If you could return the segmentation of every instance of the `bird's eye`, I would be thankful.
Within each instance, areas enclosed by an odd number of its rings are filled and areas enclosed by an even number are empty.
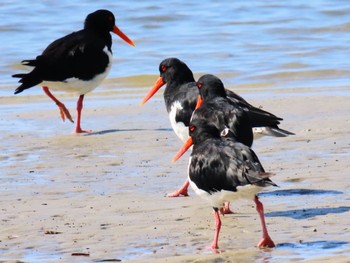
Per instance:
[[[200,88],[202,88],[203,84],[201,83],[197,83],[197,87]]]
[[[195,126],[191,125],[189,127],[189,131],[192,132],[194,132],[196,128]]]
[[[108,16],[108,20],[111,21],[113,21],[113,17],[112,16]]]
[[[161,67],[161,71],[164,72],[167,70],[167,67],[163,65]]]

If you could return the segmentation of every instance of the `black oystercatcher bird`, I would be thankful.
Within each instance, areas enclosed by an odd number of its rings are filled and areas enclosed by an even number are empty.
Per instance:
[[[266,247],[274,247],[275,245],[268,233],[265,222],[263,206],[256,195],[265,187],[270,186],[278,186],[268,178],[273,174],[265,172],[256,154],[247,146],[236,141],[228,128],[220,132],[216,126],[204,120],[194,120],[190,122],[189,131],[190,137],[183,147],[176,156],[178,159],[193,143],[193,149],[190,158],[188,172],[188,176],[191,186],[198,196],[206,200],[214,209],[216,232],[211,247],[214,253],[218,247],[218,242],[221,225],[219,210],[223,208],[224,202],[236,200],[241,198],[254,200],[260,219],[262,227],[262,238],[257,247],[261,248]]]
[[[142,105],[146,103],[162,86],[166,84],[166,87],[164,93],[164,98],[166,107],[172,127],[177,136],[184,142],[188,139],[188,127],[192,114],[195,109],[199,92],[192,72],[188,66],[182,61],[176,58],[167,58],[160,63],[159,68],[160,76],[153,86],[146,95],[140,104]],[[225,91],[227,95],[231,100],[236,102],[240,105],[245,105],[246,111],[256,111],[270,115],[274,118],[276,118],[280,121],[281,119],[272,114],[255,107],[250,104],[239,95],[227,89]],[[182,187],[173,193],[167,195],[171,197],[188,196],[188,191],[187,191],[189,184],[187,180]],[[275,135],[271,132],[266,132],[266,134]]]
[[[255,107],[246,102],[229,97],[221,80],[217,77],[211,74],[207,74],[200,77],[197,82],[200,94],[196,108],[192,116],[192,120],[199,119],[203,119],[213,124],[220,130],[227,128],[229,128],[234,135],[237,141],[251,147],[253,143],[253,128],[258,127],[265,127],[277,136],[283,136],[292,135],[293,133],[279,128],[278,125],[282,119],[270,113]]]
[[[159,66],[160,76],[153,86],[149,91],[140,104],[141,106],[148,101],[162,86],[166,84],[166,87],[164,93],[164,98],[167,111],[169,115],[170,122],[175,133],[182,142],[186,141],[188,137],[188,126],[193,112],[196,106],[198,94],[198,89],[192,72],[186,64],[177,58],[167,58],[161,62]],[[189,182],[186,180],[182,187],[174,192],[167,195],[169,197],[188,196],[188,190]]]
[[[75,133],[81,133],[88,132],[81,128],[81,113],[83,106],[84,95],[96,88],[109,73],[112,63],[112,40],[110,32],[115,33],[130,45],[135,46],[133,42],[115,25],[115,18],[112,12],[105,10],[97,10],[87,16],[85,20],[84,29],[70,34],[58,39],[53,42],[35,59],[22,61],[22,64],[35,67],[30,73],[24,74],[16,74],[12,76],[20,78],[19,82],[22,83],[15,91],[15,95],[36,85],[41,85],[44,92],[56,103],[59,108],[61,118],[64,122],[66,118],[72,122],[74,122],[68,110],[63,103],[58,100],[49,90],[60,90],[77,93],[79,97],[77,104],[77,115]]]

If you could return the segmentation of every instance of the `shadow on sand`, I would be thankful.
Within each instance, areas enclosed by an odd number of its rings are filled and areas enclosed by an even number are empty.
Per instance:
[[[330,214],[344,213],[350,211],[350,206],[341,206],[339,207],[317,208],[309,208],[281,211],[271,212],[265,213],[265,217],[289,217],[295,219],[304,219]],[[288,189],[284,190],[279,190],[267,192],[260,193],[259,196],[296,196],[317,195],[339,195],[343,193],[342,191],[329,190],[303,189]]]
[[[284,190],[277,190],[273,191],[265,192],[260,193],[259,196],[288,196],[307,195],[336,195],[341,194],[344,192],[333,190],[326,190],[308,189],[288,189]]]
[[[344,213],[350,211],[350,207],[346,206],[340,206],[342,207],[324,208],[314,208],[300,209],[284,211],[270,212],[265,214],[266,217],[289,217],[295,219],[305,219],[314,217],[319,216],[321,216],[329,214],[333,214]]]

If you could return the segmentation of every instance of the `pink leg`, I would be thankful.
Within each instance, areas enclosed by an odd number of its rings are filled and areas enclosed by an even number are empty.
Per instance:
[[[214,209],[215,211],[214,215],[215,219],[215,225],[216,229],[215,232],[214,239],[211,245],[211,249],[215,251],[212,252],[217,253],[215,250],[219,248],[218,245],[219,234],[221,227],[221,223],[220,214],[218,209]]]
[[[63,103],[58,100],[49,90],[48,87],[44,86],[43,85],[42,89],[48,97],[50,97],[56,104],[59,108],[60,114],[62,120],[65,121],[65,117],[66,118],[73,123],[75,123],[74,122],[68,110]]]
[[[167,197],[179,197],[181,195],[185,196],[189,196],[188,194],[188,190],[189,182],[187,179],[186,181],[180,189],[175,191],[175,192],[168,194]]]
[[[256,209],[259,214],[260,219],[262,227],[263,234],[262,239],[258,244],[257,246],[258,248],[271,247],[275,247],[275,245],[271,238],[270,237],[267,230],[264,215],[264,210],[263,205],[259,200],[257,196],[256,195],[254,201],[256,205]]]
[[[92,131],[90,129],[89,131],[83,130],[81,128],[81,112],[83,108],[83,103],[84,95],[80,95],[80,96],[77,102],[77,121],[76,126],[74,132],[77,133],[87,133]]]

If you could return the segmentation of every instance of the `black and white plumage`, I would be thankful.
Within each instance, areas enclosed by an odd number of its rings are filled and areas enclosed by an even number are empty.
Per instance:
[[[73,120],[67,108],[58,100],[53,96],[50,90],[60,90],[77,93],[80,96],[77,105],[78,116],[75,131],[76,133],[85,132],[80,126],[81,111],[84,95],[97,87],[108,74],[111,68],[112,62],[112,40],[110,32],[115,33],[130,45],[134,46],[134,44],[115,24],[115,18],[112,12],[105,10],[97,10],[87,16],[85,20],[84,29],[67,35],[54,41],[35,59],[22,61],[23,65],[34,67],[32,71],[26,74],[16,74],[12,76],[19,78],[21,85],[15,90],[15,94],[37,85],[41,85],[45,93],[58,105],[62,120],[66,118],[73,122]]]
[[[164,98],[166,109],[169,115],[170,122],[175,133],[182,142],[186,141],[188,137],[188,126],[193,112],[196,106],[198,94],[198,89],[192,72],[186,64],[177,58],[167,58],[160,63],[159,68],[160,76],[153,86],[142,100],[141,105],[147,102],[161,87],[166,84],[166,87],[164,93]]]
[[[277,186],[269,179],[270,173],[266,173],[254,151],[247,146],[236,141],[232,133],[230,136],[230,131],[226,129],[220,133],[216,126],[204,120],[192,120],[189,127],[189,131],[190,137],[184,148],[180,150],[178,157],[181,156],[193,143],[193,149],[190,158],[188,172],[189,182],[195,193],[208,202],[214,208],[215,214],[216,231],[211,248],[218,249],[218,240],[221,224],[219,210],[224,207],[224,202],[236,200],[241,198],[253,200],[256,204],[261,221],[263,230],[263,239],[259,242],[258,247],[274,247],[274,244],[267,232],[263,211],[263,207],[257,196],[262,189],[269,186]]]

